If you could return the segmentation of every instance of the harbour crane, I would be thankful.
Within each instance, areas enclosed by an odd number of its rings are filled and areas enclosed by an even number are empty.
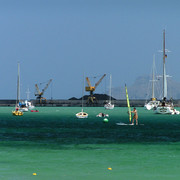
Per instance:
[[[35,84],[36,92],[35,91],[35,96],[37,96],[36,99],[39,100],[40,105],[41,104],[43,99],[44,100],[46,101],[46,99],[47,98],[43,97],[42,96],[48,87],[52,80],[51,78],[45,86],[44,89],[43,88],[41,92],[38,86],[38,84]]]
[[[87,102],[88,104],[92,104],[96,101],[97,102],[96,96],[95,98],[93,95],[93,93],[97,87],[106,75],[107,74],[104,74],[95,85],[96,86],[91,86],[91,85],[90,81],[88,77],[86,77],[86,79],[88,86],[85,87],[85,90],[89,92],[90,92],[90,96],[88,98]]]

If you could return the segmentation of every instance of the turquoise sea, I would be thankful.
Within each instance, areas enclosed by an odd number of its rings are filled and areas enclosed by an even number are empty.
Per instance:
[[[158,115],[153,113],[153,111],[147,111],[142,108],[137,108],[139,116],[139,123],[142,125],[134,126],[116,126],[118,122],[128,123],[128,119],[127,108],[121,107],[117,107],[113,110],[106,110],[101,107],[89,107],[84,109],[89,115],[89,119],[77,119],[74,115],[82,109],[79,107],[38,107],[39,112],[28,112],[21,116],[17,117],[12,115],[13,107],[0,107],[0,180],[42,180],[86,180],[131,180],[157,180],[161,179],[164,180],[180,179],[180,115]],[[103,118],[97,118],[96,115],[100,112],[109,113],[109,123],[103,123]]]

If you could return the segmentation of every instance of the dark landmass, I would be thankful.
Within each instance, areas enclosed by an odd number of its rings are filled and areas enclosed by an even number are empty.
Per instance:
[[[110,96],[106,94],[94,94],[94,97],[98,100],[109,100]],[[78,99],[78,98],[73,97],[67,100],[82,100],[82,97]],[[83,96],[85,101],[86,100],[87,100],[89,96],[90,95],[87,95]],[[117,100],[113,97],[111,97],[112,100]]]
[[[152,84],[151,77],[147,75],[143,75],[145,76],[139,76],[132,85],[127,83],[128,94],[130,99],[140,100],[141,99],[151,99],[152,95]],[[180,83],[175,81],[171,78],[167,78],[168,88],[168,95],[167,99],[169,99],[171,98],[175,100],[180,99]],[[112,88],[112,99],[116,100],[119,99],[126,99],[125,87],[124,84],[120,87],[116,87]],[[155,97],[160,100],[162,99],[162,78],[159,78],[155,83],[155,87],[154,89],[155,93]],[[94,94],[95,97],[99,100],[109,100],[108,91],[107,94]],[[80,100],[81,98],[78,99],[78,98],[73,97],[68,100]],[[88,97],[88,95],[85,95],[84,97],[85,101]]]
[[[78,100],[78,98],[74,97],[70,98],[67,100]]]

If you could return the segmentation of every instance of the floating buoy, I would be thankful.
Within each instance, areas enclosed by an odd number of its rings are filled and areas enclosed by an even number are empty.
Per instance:
[[[33,175],[37,175],[37,173],[33,173]]]
[[[109,120],[106,118],[103,119],[104,123],[107,123]]]
[[[112,168],[110,167],[108,167],[108,170],[112,170]]]

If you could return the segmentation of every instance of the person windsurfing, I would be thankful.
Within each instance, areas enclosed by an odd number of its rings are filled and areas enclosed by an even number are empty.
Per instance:
[[[136,121],[136,125],[138,125],[138,114],[136,108],[134,107],[133,111],[130,112],[134,113],[133,120],[132,121],[132,125],[134,125],[134,119]]]

